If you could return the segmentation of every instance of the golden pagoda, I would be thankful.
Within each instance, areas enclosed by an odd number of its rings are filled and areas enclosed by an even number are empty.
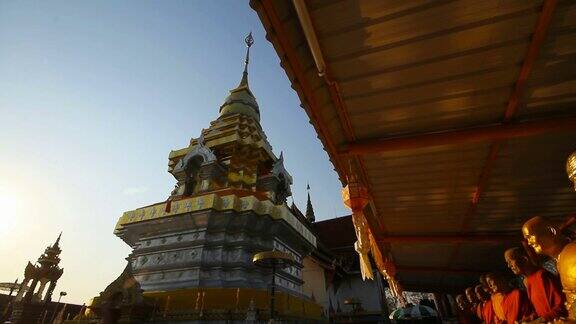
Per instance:
[[[249,54],[253,41],[251,33],[245,40],[247,49],[243,75],[238,86],[232,90],[220,108],[218,117],[184,148],[171,151],[169,155],[168,170],[176,180],[174,189],[166,201],[125,212],[118,221],[114,233],[133,248],[124,273],[104,290],[74,322],[82,322],[97,318],[107,319],[110,323],[119,322],[208,321],[237,320],[243,321],[257,313],[259,320],[267,320],[270,305],[269,288],[272,276],[269,270],[257,267],[252,262],[253,255],[262,251],[277,250],[288,254],[296,261],[294,265],[278,271],[274,279],[276,290],[276,318],[297,319],[320,319],[321,308],[303,293],[302,271],[304,258],[316,248],[316,240],[308,220],[287,207],[286,200],[291,194],[292,177],[285,168],[283,155],[276,156],[260,125],[260,109],[248,83]]]

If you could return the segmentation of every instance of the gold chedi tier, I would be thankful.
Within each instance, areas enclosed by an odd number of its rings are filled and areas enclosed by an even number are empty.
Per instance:
[[[285,204],[280,205],[276,205],[267,200],[262,200],[257,197],[252,195],[243,196],[240,194],[250,194],[250,192],[243,192],[231,193],[231,191],[224,190],[220,192],[210,193],[200,196],[184,198],[171,203],[170,211],[167,211],[165,202],[125,212],[118,221],[114,233],[131,245],[135,244],[137,238],[130,235],[134,234],[127,231],[127,227],[134,224],[154,220],[159,220],[169,217],[175,217],[189,213],[204,211],[214,211],[238,213],[252,212],[261,216],[268,216],[273,219],[283,221],[290,225],[302,238],[310,244],[316,246],[316,238],[309,228],[302,223]]]

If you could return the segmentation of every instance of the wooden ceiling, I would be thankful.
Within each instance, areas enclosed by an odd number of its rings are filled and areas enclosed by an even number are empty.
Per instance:
[[[484,0],[434,1],[382,0],[311,0],[305,2],[326,68],[325,74],[320,76],[301,23],[291,0],[252,0],[251,5],[258,14],[287,74],[341,179],[352,164],[370,189],[373,204],[369,222],[384,251],[390,251],[399,270],[399,280],[409,289],[437,292],[442,287],[462,288],[476,281],[480,272],[504,268],[503,249],[519,243],[521,223],[535,214],[559,219],[576,210],[576,196],[565,174],[565,160],[576,148],[576,1]]]

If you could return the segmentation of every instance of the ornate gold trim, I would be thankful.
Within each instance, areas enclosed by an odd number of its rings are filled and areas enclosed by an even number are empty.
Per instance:
[[[233,195],[218,196],[217,194],[212,193],[205,195],[183,199],[171,202],[170,212],[166,212],[166,202],[125,212],[119,219],[115,228],[114,233],[121,231],[125,225],[132,224],[167,217],[182,215],[188,213],[211,209],[219,211],[231,211],[242,212],[251,211],[259,215],[269,215],[275,220],[280,219],[284,220],[312,245],[316,248],[316,238],[314,234],[295,217],[286,205],[275,205],[271,202],[266,200],[260,201],[256,196],[250,196],[240,197]]]

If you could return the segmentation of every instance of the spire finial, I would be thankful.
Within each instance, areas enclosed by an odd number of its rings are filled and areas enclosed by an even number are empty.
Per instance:
[[[308,182],[307,184],[307,192],[308,190],[307,200],[306,213],[305,215],[309,222],[315,222],[315,216],[313,208],[311,201],[310,194],[310,186]]]
[[[248,86],[248,67],[249,61],[250,47],[253,45],[254,41],[251,31],[246,37],[244,41],[245,41],[247,47],[247,51],[246,53],[244,69],[242,78],[240,83],[238,87]]]
[[[53,246],[53,247],[57,247],[59,246],[60,238],[61,240],[62,231],[61,231],[58,237]]]

